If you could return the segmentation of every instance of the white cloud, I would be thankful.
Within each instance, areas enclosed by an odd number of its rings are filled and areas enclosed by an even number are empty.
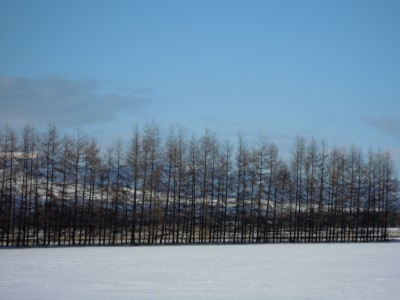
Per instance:
[[[56,76],[37,78],[1,76],[0,81],[0,119],[7,122],[13,126],[20,126],[28,123],[39,126],[52,121],[58,126],[68,126],[102,124],[114,121],[120,112],[131,114],[141,114],[146,106],[150,101],[147,96],[150,90],[144,88],[127,90],[116,88],[110,89],[110,87],[95,80],[82,78],[72,80]]]
[[[392,118],[387,116],[382,116],[384,117],[375,117],[377,118],[366,117],[364,118],[364,122],[369,125],[382,132],[390,135],[398,139],[400,139],[400,120]]]
[[[379,117],[373,118],[369,117],[364,118],[364,122],[370,126],[383,133],[393,137],[400,142],[400,120],[392,118],[387,116]],[[392,158],[396,165],[397,170],[400,170],[400,147],[392,146],[385,149],[391,154]],[[399,143],[394,142],[398,145]]]

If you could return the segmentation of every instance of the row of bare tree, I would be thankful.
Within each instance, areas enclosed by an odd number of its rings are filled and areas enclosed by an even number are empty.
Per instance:
[[[51,124],[45,133],[39,134],[31,126],[27,126],[19,136],[9,125],[0,130],[0,246],[62,245],[95,245],[183,243],[233,243],[378,241],[387,240],[388,227],[396,225],[399,215],[399,199],[397,174],[388,152],[369,152],[365,155],[357,148],[329,148],[324,142],[306,141],[300,137],[296,139],[291,158],[285,161],[280,158],[277,147],[263,138],[250,147],[241,135],[234,147],[230,141],[221,142],[213,132],[207,129],[201,137],[187,137],[181,132],[170,131],[163,142],[157,125],[153,123],[134,129],[129,147],[124,147],[120,141],[102,153],[95,139],[87,138],[79,128],[74,136],[60,135],[55,125]]]

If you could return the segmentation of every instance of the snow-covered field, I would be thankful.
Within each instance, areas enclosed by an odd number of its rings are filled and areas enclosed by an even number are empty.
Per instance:
[[[287,244],[204,246],[101,247],[71,248],[0,249],[0,300],[88,299],[98,300],[147,299],[189,300],[194,299],[385,299],[398,299],[400,295],[400,242],[389,243],[353,244]]]

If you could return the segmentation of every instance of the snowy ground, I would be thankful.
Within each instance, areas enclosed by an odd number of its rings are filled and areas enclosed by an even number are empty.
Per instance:
[[[97,300],[146,299],[188,300],[193,299],[373,299],[394,299],[400,296],[400,242],[389,243],[353,244],[292,244],[201,246],[107,247],[27,249],[0,249],[0,300],[89,299]]]

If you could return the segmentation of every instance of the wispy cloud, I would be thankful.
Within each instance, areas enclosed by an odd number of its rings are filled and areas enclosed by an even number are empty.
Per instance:
[[[84,78],[72,80],[56,76],[36,78],[0,76],[0,119],[6,121],[11,125],[24,125],[28,123],[36,125],[43,125],[50,121],[54,122],[59,126],[68,126],[85,125],[111,122],[117,118],[119,113],[123,112],[134,115],[143,113],[144,109],[149,102],[148,96],[150,92],[147,88],[131,89],[122,89],[118,87],[112,87],[108,84],[104,84],[98,81]]]
[[[382,132],[390,135],[395,137],[396,138],[400,139],[400,121],[399,119],[395,119],[387,116],[382,116],[384,117],[378,117],[376,118],[366,117],[362,120],[367,124]]]

